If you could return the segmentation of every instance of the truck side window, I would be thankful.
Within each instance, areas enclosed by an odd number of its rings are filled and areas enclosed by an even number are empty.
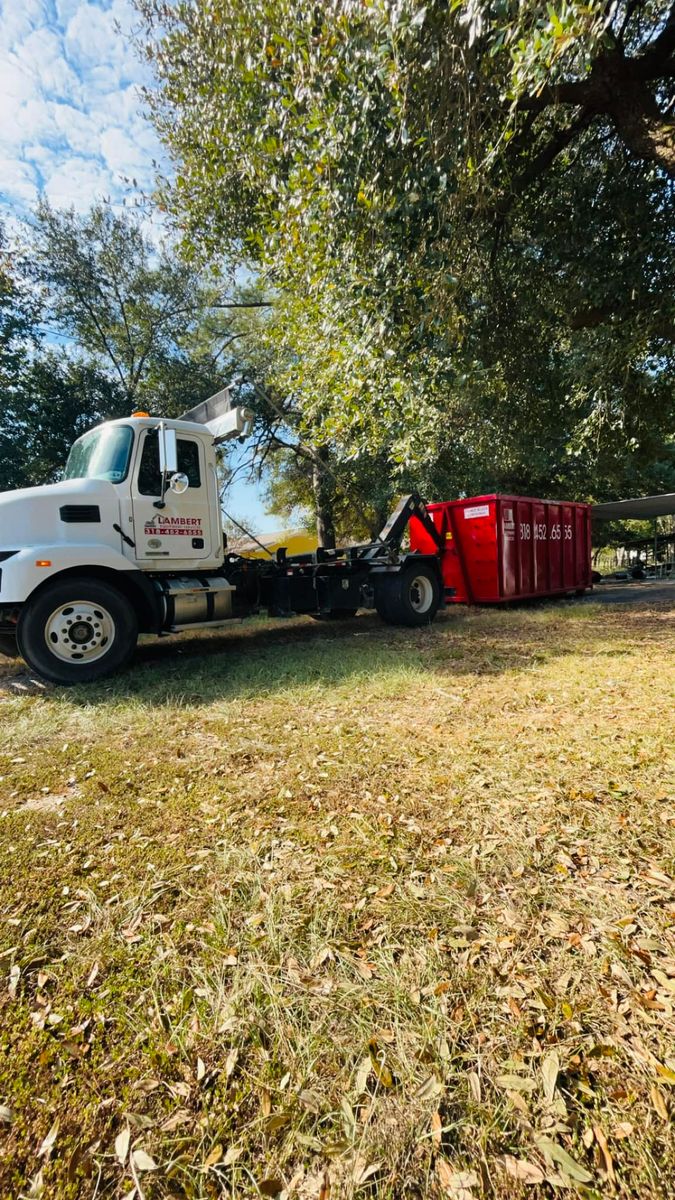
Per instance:
[[[156,430],[151,430],[146,434],[138,474],[138,490],[141,495],[159,496],[161,492],[161,477],[159,465],[158,435]],[[179,437],[177,442],[178,452],[178,471],[187,475],[190,488],[199,488],[201,484],[199,461],[199,447],[197,442]]]

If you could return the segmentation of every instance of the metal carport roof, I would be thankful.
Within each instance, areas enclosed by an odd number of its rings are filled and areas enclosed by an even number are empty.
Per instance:
[[[592,505],[592,514],[593,518],[612,520],[637,519],[646,519],[675,514],[675,493],[657,495]]]

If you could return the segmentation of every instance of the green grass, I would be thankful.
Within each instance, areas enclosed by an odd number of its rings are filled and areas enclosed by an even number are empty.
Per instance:
[[[671,1117],[675,1095],[675,811],[673,617],[668,607],[559,605],[502,612],[454,610],[420,633],[390,630],[369,616],[334,625],[256,622],[215,634],[145,644],[128,673],[92,688],[63,692],[33,683],[17,661],[0,665],[0,1196],[91,1197],[380,1197],[538,1197],[573,1189],[591,1196],[675,1196],[675,1142]]]

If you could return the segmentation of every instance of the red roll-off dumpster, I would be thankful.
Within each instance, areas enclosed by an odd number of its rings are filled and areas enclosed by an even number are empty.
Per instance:
[[[583,591],[591,586],[591,506],[582,503],[545,500],[526,497],[493,494],[452,501],[432,503],[427,506],[433,521],[443,538],[441,561],[446,601],[462,603],[500,603],[521,599],[560,595]],[[433,554],[437,548],[419,520],[412,516],[410,523],[411,549]]]

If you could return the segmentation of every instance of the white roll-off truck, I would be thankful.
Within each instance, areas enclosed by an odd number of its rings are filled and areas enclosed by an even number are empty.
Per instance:
[[[353,616],[361,607],[373,607],[390,623],[414,626],[432,621],[443,597],[438,555],[408,554],[400,546],[410,516],[422,521],[438,544],[438,534],[419,496],[406,496],[374,543],[289,557],[282,548],[270,561],[229,553],[223,533],[215,448],[224,440],[246,437],[253,417],[244,407],[232,406],[227,388],[177,420],[162,420],[143,412],[96,426],[73,444],[61,482],[0,494],[0,636],[12,635],[29,667],[46,679],[62,685],[92,682],[121,668],[132,656],[139,632],[165,634],[200,627],[215,627],[265,609],[275,617],[306,613],[320,619]]]

